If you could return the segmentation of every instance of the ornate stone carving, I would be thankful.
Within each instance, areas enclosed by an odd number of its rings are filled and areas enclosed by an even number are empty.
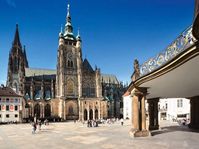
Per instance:
[[[181,33],[179,37],[173,42],[163,51],[155,57],[150,59],[141,65],[140,70],[140,77],[145,75],[159,68],[165,64],[165,63],[170,61],[171,60],[180,53],[182,52],[192,45],[196,42],[196,39],[193,37],[192,32],[192,25],[185,30],[185,31]]]
[[[135,59],[134,62],[134,72],[132,77],[132,81],[135,81],[138,77],[139,79],[140,73],[139,63],[137,59]]]

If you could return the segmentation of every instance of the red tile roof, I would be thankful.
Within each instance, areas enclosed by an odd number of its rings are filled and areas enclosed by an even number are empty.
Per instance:
[[[7,87],[0,87],[0,96],[9,97],[23,97],[14,92],[11,88]]]
[[[129,90],[128,92],[127,90],[123,95],[123,97],[129,96],[130,94]]]

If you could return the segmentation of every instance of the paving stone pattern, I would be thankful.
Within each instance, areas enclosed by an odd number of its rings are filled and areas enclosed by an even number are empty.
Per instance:
[[[48,126],[42,125],[41,131],[37,131],[36,134],[32,134],[32,126],[29,124],[20,124],[0,125],[0,149],[63,149],[143,149],[188,149],[199,149],[199,133],[190,131],[186,126],[180,126],[175,123],[170,124],[169,122],[165,122],[161,123],[162,129],[151,133],[153,136],[148,137],[144,138],[131,138],[129,135],[129,131],[131,127],[130,122],[126,121],[125,122],[124,126],[121,126],[119,122],[112,124],[101,124],[100,127],[91,128],[87,128],[86,124],[69,122],[63,123],[52,123]]]

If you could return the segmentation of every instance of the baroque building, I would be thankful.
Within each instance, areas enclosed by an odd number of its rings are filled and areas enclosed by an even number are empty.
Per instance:
[[[82,58],[82,49],[81,45],[82,41],[79,32],[77,36],[74,36],[70,12],[70,7],[68,4],[66,22],[64,30],[59,33],[58,49],[57,56],[57,66],[56,70],[40,69],[35,69],[29,68],[28,61],[26,55],[25,47],[22,48],[19,37],[19,33],[18,24],[16,27],[16,31],[13,44],[9,55],[8,72],[7,86],[15,89],[16,92],[24,96],[27,102],[26,111],[28,114],[28,118],[38,117],[39,118],[57,118],[65,120],[72,120],[77,119],[82,120],[106,118],[108,117],[119,116],[116,111],[120,112],[112,102],[113,101],[119,101],[119,97],[116,93],[116,88],[120,90],[120,83],[114,75],[103,75],[98,67],[93,69],[88,60]],[[114,94],[110,87],[114,88],[115,92]],[[110,109],[115,111],[111,115]],[[111,103],[109,107],[109,100],[106,99],[111,99]],[[107,98],[109,94],[111,98]]]

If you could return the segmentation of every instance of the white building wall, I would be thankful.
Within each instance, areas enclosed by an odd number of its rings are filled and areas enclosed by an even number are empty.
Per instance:
[[[160,113],[165,111],[166,113],[166,119],[168,120],[177,119],[179,115],[187,115],[187,118],[189,118],[190,112],[190,103],[189,99],[183,98],[168,98],[166,99],[160,99],[159,106],[159,116],[160,114]],[[178,107],[178,100],[182,100],[182,107]],[[167,107],[166,109],[166,105],[167,103]]]
[[[0,111],[0,122],[17,122],[15,121],[19,122],[21,121],[22,113],[22,98],[20,97],[0,97],[1,100],[0,101],[1,110]],[[6,110],[6,106],[8,105],[9,106],[9,110]],[[15,109],[15,105],[16,106],[18,107],[16,111]],[[9,99],[9,102],[6,102],[6,99]],[[9,117],[6,117],[6,115],[9,115]],[[17,115],[17,117],[14,116]]]
[[[166,113],[165,117],[167,121],[168,120],[177,119],[178,117],[178,115],[186,114],[188,119],[190,115],[190,100],[185,98],[168,98],[166,99],[160,99],[158,104],[159,106],[159,119],[161,119],[161,113]],[[128,116],[129,119],[132,119],[132,98],[130,95],[128,96],[123,97],[123,116],[125,120]],[[181,99],[182,99],[182,107],[178,107],[177,102],[177,101]],[[148,104],[146,99],[146,111],[148,111]]]
[[[128,96],[123,97],[123,118],[126,119],[132,119],[132,98],[129,94]]]

